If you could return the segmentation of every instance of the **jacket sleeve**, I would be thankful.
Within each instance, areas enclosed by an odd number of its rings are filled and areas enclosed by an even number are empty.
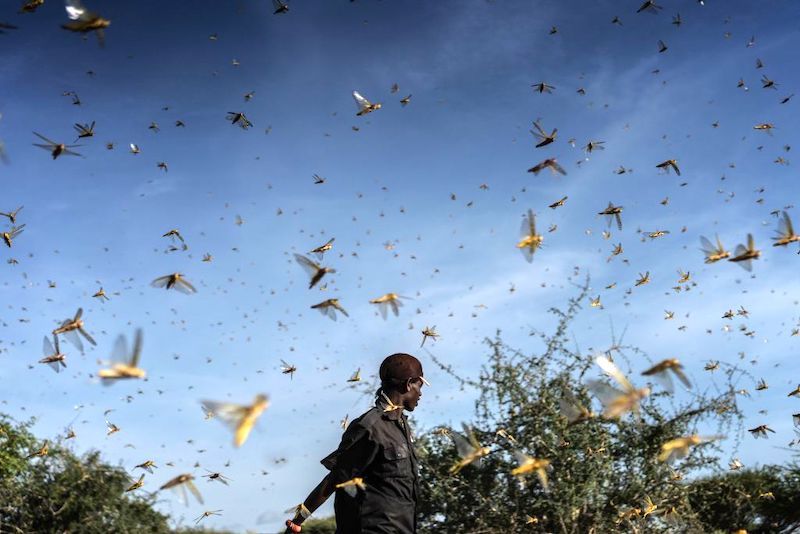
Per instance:
[[[357,423],[352,423],[345,432],[338,449],[320,461],[331,473],[332,482],[337,484],[363,475],[374,460],[379,450],[379,445],[371,439],[368,429]]]

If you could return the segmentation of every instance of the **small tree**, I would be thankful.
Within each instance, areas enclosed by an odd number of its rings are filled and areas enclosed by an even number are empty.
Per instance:
[[[730,531],[732,527],[743,529],[752,534],[787,533],[800,531],[800,466],[795,463],[787,466],[765,466],[759,469],[747,470],[714,475],[699,479],[691,483],[688,489],[688,495],[691,505],[707,531]]]
[[[499,330],[495,339],[485,340],[491,354],[477,381],[457,375],[451,368],[433,357],[437,363],[465,386],[479,391],[473,427],[480,443],[492,449],[479,468],[468,466],[455,476],[448,471],[458,458],[446,429],[433,429],[422,437],[424,456],[421,465],[422,492],[420,507],[422,531],[479,533],[500,532],[547,532],[572,533],[690,531],[703,529],[682,477],[709,470],[718,464],[716,443],[694,447],[676,470],[657,458],[664,442],[696,433],[701,425],[722,433],[741,429],[741,416],[736,403],[734,384],[743,373],[736,368],[727,368],[727,387],[716,394],[695,393],[683,404],[659,388],[641,403],[641,418],[628,415],[612,421],[597,416],[573,425],[560,413],[560,399],[574,399],[589,408],[593,402],[583,378],[599,376],[594,356],[570,347],[569,327],[588,295],[588,280],[564,310],[551,309],[558,319],[554,333],[531,332],[544,343],[540,354],[526,354],[504,344]],[[532,476],[523,483],[509,472],[518,465],[512,453],[515,449],[537,458],[551,461],[549,492]],[[628,362],[628,355],[635,354],[640,361],[648,356],[642,351],[616,343],[605,353],[619,362]],[[658,508],[647,510],[648,501]]]
[[[29,431],[31,423],[16,423],[0,413],[0,532],[9,533],[49,532],[98,534],[135,532],[170,533],[167,516],[153,510],[154,496],[126,494],[125,490],[132,482],[124,469],[106,464],[101,460],[99,451],[92,451],[80,457],[58,444],[49,444],[47,455],[28,457],[42,446]]]

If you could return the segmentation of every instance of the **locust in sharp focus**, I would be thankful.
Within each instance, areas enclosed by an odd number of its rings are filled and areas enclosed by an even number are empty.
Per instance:
[[[199,522],[205,518],[213,516],[218,516],[222,515],[222,510],[209,510],[205,511],[198,517],[195,520],[196,525],[200,523]]]
[[[755,248],[754,241],[752,234],[748,234],[747,239],[747,245],[738,244],[734,252],[734,257],[728,258],[728,261],[735,262],[742,266],[745,270],[750,271],[752,270],[752,260],[758,259],[760,256],[760,251]]]
[[[637,13],[646,12],[652,14],[658,14],[659,9],[660,10],[664,8],[659,5],[658,6],[654,0],[647,0],[637,9]]]
[[[61,353],[57,336],[53,334],[54,346],[46,335],[43,339],[43,350],[44,356],[38,363],[47,364],[56,372],[60,372],[61,368],[66,368],[66,362],[65,364],[66,354]]]
[[[315,254],[317,258],[321,261],[323,258],[324,253],[330,251],[335,240],[335,238],[332,238],[326,242],[326,243],[315,248],[308,253]]]
[[[18,226],[13,226],[10,230],[6,232],[2,232],[2,237],[5,244],[10,248],[12,247],[13,241],[16,237],[22,233],[25,227],[25,224]]]
[[[70,150],[83,145],[70,145],[55,142],[36,132],[32,132],[38,137],[45,142],[45,144],[35,143],[33,145],[42,148],[51,152],[52,159],[54,160],[61,155],[83,156],[78,153]]]
[[[373,104],[359,93],[358,91],[353,91],[352,95],[359,110],[356,115],[361,116],[370,113],[379,109],[382,107],[382,104],[378,103]]]
[[[349,383],[359,382],[361,381],[361,377],[360,368],[358,368],[351,376],[347,381]]]
[[[545,82],[540,82],[532,85],[532,86],[536,92],[541,93],[539,94],[546,93],[551,94],[556,87],[551,85]]]
[[[168,275],[162,276],[157,278],[151,282],[151,286],[158,288],[164,288],[168,290],[173,288],[178,291],[187,294],[196,293],[197,291],[189,281],[185,279],[183,274],[179,273],[173,273]]]
[[[424,346],[425,341],[429,337],[435,341],[440,336],[435,330],[436,326],[431,327],[425,327],[422,331],[423,338],[420,347]]]
[[[106,420],[107,430],[107,434],[105,435],[109,436],[118,432],[121,430],[118,426],[113,423],[109,422],[111,421]]]
[[[82,308],[78,308],[75,315],[72,319],[67,319],[62,322],[61,326],[53,330],[52,334],[57,335],[62,334],[82,352],[83,352],[83,347],[80,336],[77,334],[81,334],[88,342],[94,346],[96,346],[95,340],[88,334],[84,328],[85,324],[81,317],[83,312]]]
[[[538,121],[534,121],[533,125],[537,131],[531,130],[530,129],[530,133],[539,141],[535,146],[536,148],[540,148],[550,144],[554,142],[556,138],[557,129],[553,129],[553,131],[549,134],[543,129]]]
[[[157,468],[157,467],[154,461],[150,460],[147,460],[141,464],[135,466],[134,468],[139,468],[147,471],[152,474],[153,472],[153,468]]]
[[[91,124],[81,124],[77,123],[73,126],[78,134],[76,141],[79,139],[89,137],[93,137],[94,133],[95,121],[92,121]]]
[[[674,171],[679,177],[681,174],[680,170],[677,164],[677,160],[673,159],[669,159],[655,166],[669,174],[670,169],[674,170]]]
[[[772,80],[765,75],[762,75],[761,81],[762,83],[762,88],[768,89],[766,88],[775,89],[776,91],[778,84],[773,80]]]
[[[26,459],[30,459],[36,457],[43,457],[48,455],[49,451],[49,441],[45,440],[40,448],[32,453],[26,456]]]
[[[335,321],[337,321],[337,316],[336,311],[342,313],[346,317],[350,316],[340,304],[338,298],[330,298],[332,299],[327,299],[317,304],[311,306],[312,309],[317,309],[323,314]]]
[[[321,266],[315,262],[308,258],[299,254],[295,253],[294,256],[298,264],[306,270],[310,277],[309,289],[313,288],[327,273],[336,273],[335,269]]]
[[[621,232],[622,228],[621,214],[623,207],[621,206],[614,206],[610,201],[607,208],[597,214],[606,216],[607,224],[610,228],[611,223],[615,220],[618,228]]]
[[[106,294],[102,286],[99,290],[92,295],[93,298],[97,298],[102,301],[109,301],[110,299]]]
[[[705,262],[707,265],[729,257],[731,253],[724,248],[718,236],[716,236],[716,246],[711,243],[708,239],[703,236],[700,237],[702,251],[706,254]]]
[[[772,130],[775,128],[773,124],[769,123],[760,123],[753,126],[753,129],[766,132],[767,134],[771,136],[772,134]]]
[[[17,216],[24,206],[21,206],[16,209],[7,213],[0,211],[0,215],[4,217],[8,217],[8,220],[11,221],[11,224],[17,224]]]
[[[125,492],[129,492],[133,491],[142,487],[144,483],[143,481],[145,476],[144,472],[139,478],[138,480],[133,482],[125,491]]]
[[[240,126],[242,129],[246,130],[253,126],[253,122],[249,121],[243,112],[228,112],[226,119],[232,122],[232,124]]]
[[[402,305],[402,303],[399,299],[409,297],[403,297],[395,293],[388,293],[370,300],[369,303],[378,305],[381,316],[385,320],[387,317],[388,309],[391,309],[395,316],[399,316],[399,309]]]
[[[785,246],[791,243],[800,241],[800,235],[797,235],[794,231],[791,219],[786,211],[782,211],[782,215],[779,220],[779,224],[777,232],[777,237],[771,238],[775,241],[772,246]]]
[[[282,374],[288,374],[290,375],[290,379],[293,379],[293,374],[297,371],[297,367],[295,365],[287,363],[287,362],[282,359],[281,360],[281,365],[282,363],[281,370]]]
[[[209,474],[207,475],[203,475],[203,477],[208,478],[208,481],[211,482],[216,480],[227,486],[230,479],[218,472],[214,472],[206,470]]]
[[[605,148],[603,145],[606,143],[603,141],[589,141],[583,148],[584,151],[587,158],[592,153],[597,150],[604,150]]]
[[[776,433],[772,429],[765,424],[747,430],[757,439],[761,438],[766,439],[768,438],[768,432]]]

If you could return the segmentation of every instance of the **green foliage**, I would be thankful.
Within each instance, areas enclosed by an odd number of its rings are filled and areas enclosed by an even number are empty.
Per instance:
[[[169,533],[186,534],[226,534],[225,531],[207,529],[200,525],[183,526],[173,529],[168,525],[169,517],[154,510],[155,496],[140,489],[130,493],[125,491],[133,482],[130,475],[122,468],[104,463],[98,451],[91,451],[79,457],[63,446],[63,442],[48,444],[48,453],[42,456],[32,456],[44,445],[29,431],[33,421],[18,422],[0,413],[0,534],[38,533],[85,534],[132,533],[165,534]],[[336,521],[332,518],[307,521],[303,527],[303,532],[309,534],[334,534]]]
[[[150,496],[125,494],[132,481],[124,469],[106,464],[101,460],[99,452],[93,451],[79,457],[59,444],[50,444],[48,454],[41,457],[26,458],[42,446],[29,431],[30,423],[16,424],[6,416],[0,415],[0,533],[49,532],[94,534],[139,532],[158,533],[170,533],[166,516],[152,509],[154,498]]]
[[[794,464],[787,466],[767,466],[757,470],[745,470],[701,478],[693,482],[688,488],[690,504],[708,531],[719,530],[730,531],[734,529],[744,529],[751,534],[784,533],[800,531],[800,465]]]
[[[334,534],[336,529],[335,518],[333,517],[327,517],[329,518],[314,519],[310,519],[304,522],[302,526],[302,532],[305,534]]]
[[[28,463],[25,458],[30,450],[34,447],[35,439],[28,429],[31,423],[25,423],[14,426],[14,421],[0,413],[0,484],[4,483],[27,469]]]
[[[736,402],[734,383],[743,374],[736,368],[727,369],[727,385],[715,395],[693,393],[679,395],[687,400],[680,402],[656,386],[653,394],[642,402],[640,419],[629,414],[613,422],[597,417],[572,425],[559,412],[560,399],[577,399],[585,408],[593,405],[584,380],[601,375],[592,355],[570,347],[569,327],[587,296],[588,281],[565,310],[550,310],[559,318],[554,334],[531,332],[544,344],[541,352],[531,355],[506,346],[498,335],[487,343],[491,354],[477,381],[458,376],[447,365],[435,361],[467,387],[474,387],[480,392],[472,425],[481,444],[492,449],[480,467],[468,466],[455,476],[448,471],[458,458],[447,430],[435,429],[421,437],[425,448],[421,468],[422,492],[419,505],[422,532],[548,532],[567,533],[704,531],[700,516],[704,509],[695,507],[682,477],[697,476],[718,466],[717,446],[713,443],[693,447],[676,471],[657,459],[662,444],[677,437],[691,435],[710,426],[715,432],[737,434],[742,422]],[[533,474],[520,481],[509,472],[518,465],[513,456],[514,449],[551,462],[549,491],[545,491]],[[639,388],[644,385],[641,377],[625,368],[632,354],[637,360],[636,372],[648,356],[635,348],[615,344],[606,352]],[[652,514],[644,514],[647,497],[658,506]]]
[[[212,529],[207,529],[202,527],[196,526],[191,527],[187,526],[188,527],[179,527],[171,531],[175,534],[235,534],[231,531]],[[284,530],[280,532],[283,534]]]
[[[649,532],[727,533],[744,528],[751,534],[800,532],[800,464],[727,472],[719,466],[719,447],[713,442],[693,447],[674,467],[657,460],[663,442],[711,429],[718,434],[739,435],[742,417],[736,402],[737,381],[744,373],[733,366],[725,370],[726,384],[714,394],[681,392],[682,403],[659,388],[642,402],[640,417],[629,415],[611,421],[596,417],[570,424],[561,413],[560,400],[569,399],[591,408],[592,402],[586,380],[600,375],[592,355],[569,347],[569,327],[587,293],[587,284],[565,310],[550,310],[559,318],[554,334],[532,333],[544,344],[537,354],[527,355],[504,344],[499,331],[495,339],[486,341],[490,356],[477,381],[461,377],[434,358],[437,363],[465,386],[479,390],[472,427],[479,442],[492,450],[479,467],[468,466],[455,476],[448,471],[458,458],[447,429],[434,429],[419,438],[421,463],[420,532],[508,533],[547,532],[564,534],[620,532],[638,533]],[[58,532],[63,533],[213,533],[198,526],[170,529],[167,516],[153,510],[154,496],[141,490],[125,493],[132,481],[125,469],[104,463],[96,450],[78,457],[59,442],[49,444],[47,455],[33,456],[43,445],[30,431],[31,422],[19,423],[0,413],[0,533]],[[521,479],[509,473],[516,467],[515,450],[550,462],[548,491],[531,474]],[[638,369],[648,356],[637,349],[614,343],[606,352],[638,387],[643,385],[641,377],[630,371],[629,356],[636,356]],[[302,525],[304,534],[334,534],[335,519],[311,519]],[[649,501],[657,506],[650,511],[645,507]]]

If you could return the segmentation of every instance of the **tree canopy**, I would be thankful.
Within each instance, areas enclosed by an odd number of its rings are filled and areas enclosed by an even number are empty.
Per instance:
[[[133,533],[211,532],[195,528],[171,528],[168,516],[155,510],[156,495],[139,491],[125,492],[134,482],[122,467],[110,465],[103,460],[99,451],[93,450],[81,456],[76,455],[66,447],[63,438],[55,442],[38,440],[31,432],[32,421],[18,422],[0,413],[0,533],[24,533],[49,532],[90,534]]]
[[[487,447],[481,459],[453,474],[453,466],[461,459],[454,444],[456,430],[444,427],[433,429],[422,436],[423,461],[421,467],[423,490],[419,505],[423,531],[486,533],[493,532],[555,532],[567,534],[611,532],[727,532],[742,528],[752,532],[787,532],[800,527],[797,468],[771,467],[753,471],[726,472],[721,469],[719,437],[740,434],[742,416],[737,404],[737,382],[747,373],[734,366],[725,368],[726,385],[714,393],[686,391],[678,395],[657,382],[651,385],[651,394],[642,399],[638,415],[625,414],[616,418],[590,412],[594,397],[610,390],[608,386],[588,379],[601,374],[595,355],[573,348],[569,328],[587,294],[586,285],[564,310],[552,309],[558,320],[554,333],[532,332],[542,343],[543,350],[531,355],[505,345],[500,334],[486,341],[490,356],[477,380],[459,376],[437,358],[436,362],[464,386],[478,389],[475,417],[464,430],[478,439],[471,447]],[[639,370],[643,363],[650,367],[647,354],[614,341],[602,357],[614,360],[620,369]],[[664,445],[679,437],[696,438],[681,460],[668,464]],[[541,463],[528,474],[511,474],[525,458]],[[638,387],[645,379],[623,370]]]
[[[465,438],[471,435],[472,443],[457,437],[459,430],[439,426],[421,434],[417,443],[421,459],[420,532],[549,532],[566,534],[613,532],[730,532],[743,529],[750,533],[787,533],[800,531],[800,466],[797,462],[750,469],[722,466],[720,437],[740,434],[742,415],[737,403],[738,381],[747,373],[734,366],[724,367],[725,385],[713,393],[688,390],[675,394],[667,382],[650,384],[650,391],[638,398],[639,409],[610,418],[608,397],[605,413],[594,413],[595,397],[610,392],[608,383],[590,380],[599,374],[596,354],[584,353],[570,343],[569,328],[586,294],[586,286],[565,310],[551,309],[558,319],[554,333],[532,332],[542,343],[542,349],[530,355],[504,344],[501,333],[486,341],[489,357],[477,380],[460,376],[434,356],[434,360],[466,388],[476,388],[478,395],[473,419],[464,425]],[[31,431],[32,421],[18,422],[0,413],[0,533],[212,532],[196,528],[171,527],[169,517],[155,510],[155,494],[128,490],[134,481],[122,467],[107,464],[96,450],[78,456],[65,446],[69,436],[40,441]],[[603,354],[622,374],[631,376],[631,392],[646,381],[632,372],[650,359],[643,352],[615,341]],[[334,534],[335,518],[320,518],[303,524],[304,534]],[[684,437],[690,441],[670,450],[664,446]],[[465,453],[464,448],[473,448],[474,458]]]

